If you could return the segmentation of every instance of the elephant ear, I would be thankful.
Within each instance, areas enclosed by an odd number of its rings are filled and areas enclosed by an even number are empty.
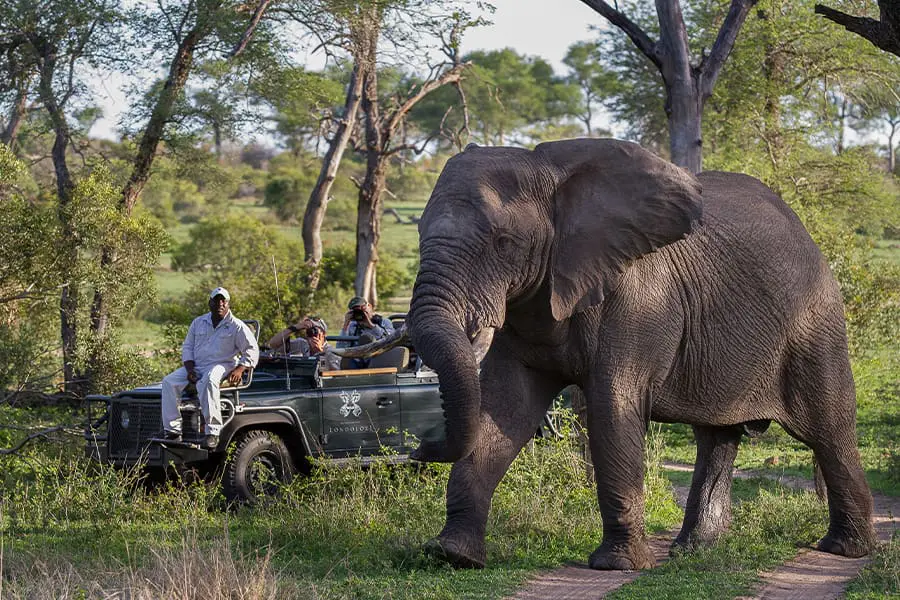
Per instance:
[[[614,140],[583,139],[539,144],[534,151],[558,169],[559,181],[554,198],[554,233],[549,268],[552,313],[555,319],[561,320],[602,302],[629,263],[661,247],[682,239],[698,224],[702,211],[701,186],[693,175],[632,143]]]

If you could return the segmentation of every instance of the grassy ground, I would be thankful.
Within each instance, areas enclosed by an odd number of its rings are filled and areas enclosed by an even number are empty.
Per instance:
[[[137,482],[138,472],[121,472],[84,463],[74,445],[28,447],[23,457],[3,458],[0,494],[0,562],[4,576],[0,596],[9,598],[108,597],[118,593],[132,597],[373,599],[378,598],[443,599],[505,597],[539,570],[552,568],[573,560],[585,561],[603,534],[594,489],[586,480],[583,463],[568,438],[561,441],[542,441],[522,451],[495,494],[488,526],[488,568],[480,571],[455,571],[421,553],[422,544],[442,528],[447,465],[433,465],[423,470],[387,467],[321,470],[286,487],[279,499],[236,511],[226,511],[215,483],[178,484],[149,489]],[[824,534],[828,510],[811,494],[787,489],[768,479],[735,481],[735,517],[731,532],[714,548],[676,558],[616,592],[616,598],[731,598],[749,592],[761,571],[783,562]],[[672,485],[687,485],[690,474],[661,472],[658,461],[675,450],[663,446],[664,435],[654,432],[648,444],[646,521],[650,533],[677,529],[683,514],[674,502]],[[873,598],[900,592],[897,576],[898,548],[896,543],[878,552],[872,566],[854,586],[853,598]],[[54,409],[38,425],[73,418],[66,409]],[[7,448],[19,433],[0,440]]]
[[[198,484],[147,493],[131,476],[106,469],[89,469],[82,462],[33,457],[20,465],[14,481],[8,477],[0,506],[5,598],[32,597],[42,589],[53,589],[60,597],[63,585],[70,596],[94,586],[97,596],[124,589],[143,590],[153,597],[179,596],[189,598],[272,597],[272,594],[251,595],[247,588],[263,588],[281,598],[413,598],[417,599],[500,598],[512,591],[537,569],[554,567],[571,558],[584,560],[597,543],[600,521],[593,489],[586,482],[582,465],[566,442],[536,444],[522,453],[495,495],[488,528],[488,568],[480,571],[455,571],[422,555],[421,544],[442,527],[447,465],[420,470],[382,466],[367,470],[355,467],[318,473],[285,489],[280,499],[261,507],[230,512],[222,510],[222,500],[212,486]],[[664,480],[657,475],[649,484],[648,525],[655,530],[671,528],[681,515]],[[218,578],[201,591],[182,589],[184,578]],[[240,581],[241,595],[230,595],[226,587]]]

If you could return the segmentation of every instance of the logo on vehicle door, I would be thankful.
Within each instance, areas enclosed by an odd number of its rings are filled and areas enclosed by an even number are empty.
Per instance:
[[[345,390],[341,392],[340,396],[343,402],[343,406],[339,409],[342,416],[347,417],[351,414],[356,417],[360,416],[362,410],[358,403],[361,396],[357,390],[353,390],[349,392]]]

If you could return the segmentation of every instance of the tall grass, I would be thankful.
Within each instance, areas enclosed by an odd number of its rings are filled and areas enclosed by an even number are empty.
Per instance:
[[[277,499],[229,511],[215,483],[171,483],[148,489],[139,471],[119,471],[64,456],[32,456],[18,467],[19,477],[5,480],[0,507],[0,533],[3,545],[4,597],[47,597],[108,597],[241,598],[498,598],[511,591],[537,569],[553,567],[569,560],[584,560],[600,541],[602,531],[595,490],[572,443],[569,439],[536,441],[523,450],[496,491],[488,525],[488,568],[480,571],[455,571],[422,553],[422,544],[442,529],[448,465],[389,466],[385,460],[365,469],[358,465],[328,469],[316,465],[311,476],[294,480]],[[680,517],[670,488],[657,482],[649,486],[647,521],[657,527],[671,527]]]

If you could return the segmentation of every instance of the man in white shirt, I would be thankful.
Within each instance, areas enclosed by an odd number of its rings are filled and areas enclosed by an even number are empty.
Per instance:
[[[162,418],[166,441],[180,441],[182,422],[179,406],[181,395],[188,383],[195,383],[205,424],[206,444],[212,448],[217,444],[222,425],[219,390],[220,382],[227,378],[232,385],[239,385],[244,370],[256,366],[259,356],[259,349],[254,335],[249,327],[230,312],[230,294],[225,288],[219,287],[210,292],[209,303],[210,312],[194,319],[189,329],[182,348],[183,366],[165,377],[162,382]]]

